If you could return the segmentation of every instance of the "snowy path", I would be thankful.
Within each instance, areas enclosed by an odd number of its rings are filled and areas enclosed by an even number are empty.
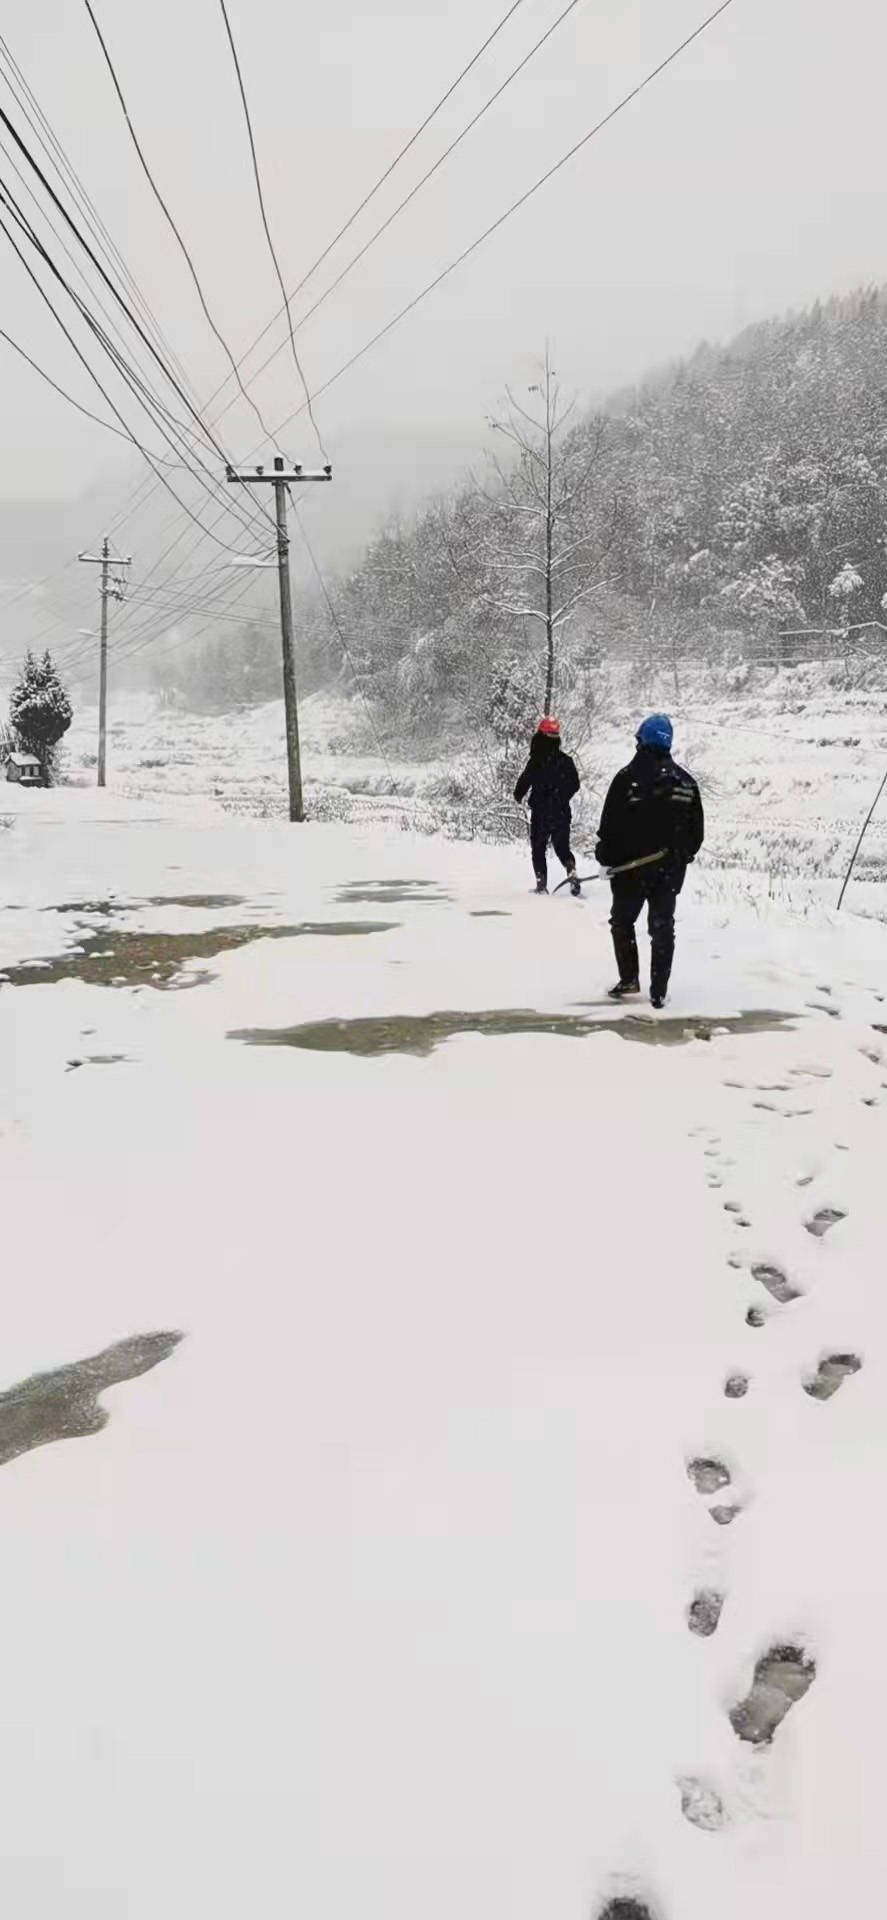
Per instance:
[[[355,1053],[354,1020],[515,1009],[609,1021],[598,1000],[610,977],[601,887],[583,903],[529,900],[522,856],[355,831],[224,824],[68,793],[25,797],[2,844],[0,1133],[7,1283],[2,1390],[154,1331],[187,1336],[155,1366],[104,1391],[107,1426],[9,1459],[0,1474],[7,1653],[1,1829],[9,1898],[20,1920],[41,1920],[61,1892],[71,1915],[284,1915],[486,1920],[594,1919],[620,1894],[657,1920],[771,1920],[873,1910],[882,1877],[881,1760],[887,1692],[875,1654],[887,1593],[880,1523],[885,1461],[884,1167],[887,1163],[887,937],[880,926],[759,910],[714,873],[687,886],[667,1044],[630,1044],[617,1033],[407,1035],[430,1051]],[[739,1738],[757,1662],[774,1648],[811,1683],[767,1746]],[[227,1036],[342,1021],[336,1046],[250,1045]],[[80,1386],[37,1391],[43,1425]],[[729,1026],[744,1011],[785,1017],[762,1032]],[[0,1399],[0,1451],[23,1410]]]

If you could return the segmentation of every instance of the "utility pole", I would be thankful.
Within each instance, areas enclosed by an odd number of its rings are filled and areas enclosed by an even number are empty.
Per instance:
[[[132,563],[130,557],[111,558],[108,537],[104,538],[101,555],[78,554],[81,563],[98,565],[102,568],[100,590],[100,656],[98,757],[97,786],[104,789],[106,783],[107,695],[108,683],[108,599],[122,600],[124,595],[124,582],[122,577],[111,578],[110,567],[129,567]]]
[[[287,469],[283,457],[274,457],[273,471],[268,472],[261,466],[252,469],[236,470],[229,464],[225,470],[229,484],[258,485],[274,485],[275,494],[283,679],[286,731],[289,795],[289,817],[291,822],[304,823],[304,813],[295,669],[286,503],[286,491],[291,484],[332,481],[332,468],[328,464],[318,471],[305,471],[299,464]]]

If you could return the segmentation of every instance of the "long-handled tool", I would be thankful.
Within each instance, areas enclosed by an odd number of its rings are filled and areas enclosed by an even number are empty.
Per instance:
[[[607,878],[655,863],[665,858],[670,849],[662,849],[657,852],[614,867],[600,868],[593,874],[580,878],[580,885],[584,885],[593,880],[605,877]],[[553,895],[569,884],[573,876],[569,875],[553,889]]]

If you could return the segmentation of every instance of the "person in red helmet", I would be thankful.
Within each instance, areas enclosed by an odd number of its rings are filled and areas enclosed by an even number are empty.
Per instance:
[[[540,722],[531,742],[528,762],[515,785],[514,796],[519,803],[529,795],[531,853],[537,893],[547,894],[547,849],[550,842],[569,879],[571,893],[580,894],[580,885],[570,843],[571,821],[571,801],[581,785],[574,760],[561,749],[559,720],[546,716]]]

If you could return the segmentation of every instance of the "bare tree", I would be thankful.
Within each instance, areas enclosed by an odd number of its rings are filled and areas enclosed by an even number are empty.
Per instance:
[[[489,424],[511,449],[511,456],[490,455],[491,483],[475,482],[482,509],[479,537],[471,550],[471,558],[482,563],[487,597],[501,614],[541,625],[545,638],[544,714],[549,715],[553,701],[559,636],[580,607],[603,581],[606,558],[615,533],[615,506],[602,528],[599,502],[595,496],[595,477],[604,447],[605,423],[599,418],[579,427],[572,424],[576,401],[565,403],[547,349],[539,382],[529,387],[527,407],[507,388],[508,415]]]

